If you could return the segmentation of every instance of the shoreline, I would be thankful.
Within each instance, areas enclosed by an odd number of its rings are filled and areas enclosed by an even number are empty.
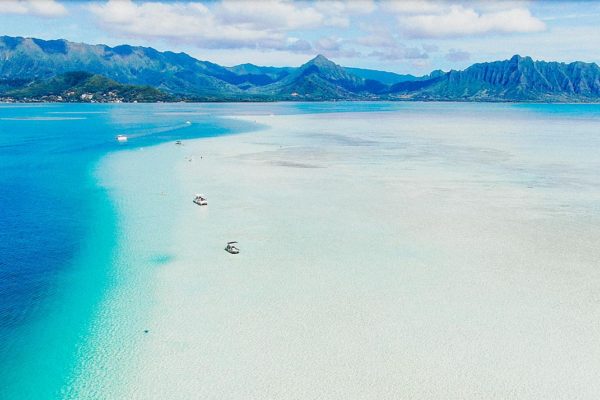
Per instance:
[[[87,102],[83,101],[79,102],[41,101],[0,101],[0,105],[9,104],[19,105],[20,104],[38,104],[42,105],[57,104],[116,104],[120,105],[127,104],[276,104],[281,103],[285,104],[318,103],[421,103],[437,103],[460,104],[510,104],[555,105],[600,105],[600,100],[596,101],[582,101],[578,102],[574,101],[547,101],[505,100],[470,100],[450,99],[446,100],[442,99],[418,99],[414,100],[408,99],[382,99],[378,100],[372,99],[340,99],[318,100],[302,99],[300,100],[266,100],[262,101],[258,100],[238,101],[217,100],[213,101],[182,101],[166,102],[162,101],[148,102]]]

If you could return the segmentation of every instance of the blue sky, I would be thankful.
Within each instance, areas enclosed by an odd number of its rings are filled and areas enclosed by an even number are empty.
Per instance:
[[[72,41],[113,45],[126,43],[153,47],[159,50],[184,51],[197,58],[227,65],[249,62],[261,65],[296,66],[320,53],[343,65],[387,70],[402,73],[424,74],[434,69],[461,69],[475,62],[505,59],[514,54],[529,55],[536,59],[600,62],[600,1],[454,1],[450,0],[398,1],[373,0],[307,1],[274,0],[152,1],[113,0],[107,1],[15,0],[0,0],[0,34],[48,39],[64,38]]]

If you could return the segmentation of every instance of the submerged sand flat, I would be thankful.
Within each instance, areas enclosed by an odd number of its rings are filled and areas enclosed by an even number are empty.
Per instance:
[[[515,117],[491,113],[483,118],[462,113],[425,116],[399,112],[247,117],[269,128],[258,132],[165,145],[113,155],[104,161],[98,174],[114,196],[121,223],[120,250],[115,256],[114,284],[71,385],[64,390],[67,398],[189,399],[487,399],[594,398],[600,391],[600,234],[598,138],[593,137],[595,121],[571,121],[514,111]],[[241,254],[233,256],[222,249],[228,240],[240,241]],[[191,202],[195,192],[206,194],[210,205],[202,209]]]

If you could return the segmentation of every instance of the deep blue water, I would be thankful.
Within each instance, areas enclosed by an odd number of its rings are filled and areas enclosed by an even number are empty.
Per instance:
[[[108,284],[116,223],[112,207],[103,188],[97,185],[93,174],[96,164],[106,154],[175,140],[223,135],[256,129],[256,125],[221,117],[229,115],[343,112],[401,111],[421,113],[454,113],[457,107],[478,112],[532,113],[542,118],[599,118],[600,106],[561,105],[464,105],[433,103],[415,105],[410,103],[341,103],[197,104],[47,105],[0,105],[0,399],[59,398],[60,389],[73,367],[78,347],[85,339],[87,325]],[[127,134],[131,139],[125,144],[116,143],[116,134]],[[81,260],[84,251],[94,257]]]
[[[243,128],[241,123],[215,122],[215,118],[207,114],[200,117],[153,115],[157,112],[169,112],[169,106],[151,105],[55,105],[33,106],[0,106],[0,254],[0,334],[19,326],[34,314],[51,290],[51,282],[81,245],[81,240],[89,226],[90,205],[98,201],[102,194],[90,179],[90,168],[101,156],[109,152],[151,145],[169,140],[225,134]],[[124,145],[115,142],[115,135],[125,132],[132,139]],[[189,126],[184,121],[193,119],[194,123]]]

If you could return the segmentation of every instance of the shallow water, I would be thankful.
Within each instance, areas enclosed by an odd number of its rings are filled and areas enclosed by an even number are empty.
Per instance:
[[[89,343],[88,356],[66,393],[69,397],[186,398],[197,396],[216,398],[546,398],[591,398],[598,390],[598,296],[600,274],[597,270],[600,186],[594,116],[508,106],[426,104],[382,112],[254,116],[246,118],[271,128],[257,132],[185,143],[182,148],[168,144],[133,154],[118,154],[103,161],[98,174],[118,206],[124,239],[115,263],[120,272]],[[201,209],[190,203],[192,194],[199,191],[208,195],[209,207]],[[222,250],[228,240],[239,240],[242,252],[233,257]],[[161,230],[148,229],[149,220]]]
[[[589,398],[599,390],[598,292],[600,275],[597,270],[600,205],[598,106],[405,103],[272,104],[0,107],[0,131],[3,195],[2,225],[11,227],[0,242],[3,264],[1,353],[3,398],[115,398],[332,398],[541,398]],[[239,240],[242,251],[236,258],[222,251],[227,240]],[[196,191],[208,195],[209,207],[201,210],[190,202]],[[115,143],[113,137],[126,131],[132,138],[125,147]],[[46,208],[36,207],[37,194],[54,199]],[[192,141],[186,138],[244,132],[237,135]],[[151,145],[183,138],[185,146]],[[47,372],[32,381],[31,370]]]

